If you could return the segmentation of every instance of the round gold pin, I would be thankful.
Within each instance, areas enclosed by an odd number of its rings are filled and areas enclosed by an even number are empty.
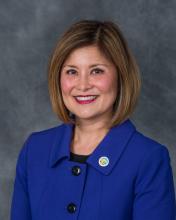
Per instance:
[[[103,156],[99,158],[99,165],[104,167],[108,165],[109,164],[109,160],[108,157],[104,156]]]

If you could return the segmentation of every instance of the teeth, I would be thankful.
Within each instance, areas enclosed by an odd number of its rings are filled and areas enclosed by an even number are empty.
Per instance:
[[[92,100],[97,96],[87,96],[85,97],[76,97],[76,99],[81,101],[84,100]]]

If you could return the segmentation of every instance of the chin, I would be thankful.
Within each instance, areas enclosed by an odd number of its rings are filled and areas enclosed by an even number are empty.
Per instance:
[[[79,119],[91,119],[95,117],[96,116],[87,116],[83,115],[85,116],[81,115],[76,115],[76,118]]]
[[[80,120],[90,120],[98,118],[99,115],[95,114],[88,114],[90,115],[86,114],[82,115],[84,114],[81,115],[75,114],[77,119]]]

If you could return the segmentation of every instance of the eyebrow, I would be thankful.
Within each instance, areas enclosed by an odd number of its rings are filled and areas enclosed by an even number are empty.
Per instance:
[[[88,67],[94,67],[99,65],[108,66],[110,65],[104,64],[96,63],[98,64],[93,64]],[[78,68],[76,66],[72,65],[64,65],[63,67],[69,66],[67,67]]]

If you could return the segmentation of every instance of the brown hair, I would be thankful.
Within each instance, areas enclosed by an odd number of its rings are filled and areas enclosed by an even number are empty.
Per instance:
[[[60,120],[66,123],[75,123],[75,118],[71,116],[69,111],[64,104],[63,99],[61,94],[60,81],[60,74],[63,64],[67,58],[73,50],[85,46],[96,45],[105,56],[113,62],[117,69],[118,79],[118,94],[115,102],[113,108],[113,115],[109,127],[119,124],[128,118],[132,114],[137,103],[138,98],[140,93],[141,85],[141,80],[138,67],[134,58],[126,42],[118,25],[111,21],[85,20],[81,20],[71,25],[71,27],[62,35],[57,44],[51,57],[48,68],[48,74],[49,92],[53,110],[57,115]]]

